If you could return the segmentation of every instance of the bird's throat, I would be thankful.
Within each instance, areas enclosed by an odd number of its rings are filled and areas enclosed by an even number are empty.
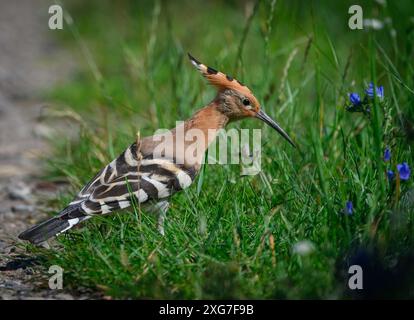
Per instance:
[[[203,135],[205,138],[206,150],[215,137],[219,129],[224,129],[229,121],[228,117],[219,111],[217,107],[217,102],[213,101],[213,102],[196,112],[189,120],[185,121],[185,131],[198,130],[203,133]]]
[[[224,128],[229,121],[228,117],[224,115],[218,110],[216,102],[213,102],[196,112],[190,119],[180,123],[174,128],[164,134],[159,134],[143,139],[142,144],[142,149],[145,154],[152,154],[152,158],[158,158],[165,157],[171,159],[175,159],[176,164],[183,164],[187,167],[191,167],[198,171],[203,163],[206,150],[215,139],[220,130]]]
[[[183,140],[182,137],[184,137],[184,142],[181,147],[176,143],[177,152],[182,148],[184,152],[185,162],[195,162],[196,168],[199,168],[204,158],[204,154],[210,145],[214,140],[221,129],[224,129],[229,121],[228,117],[224,115],[218,110],[216,102],[214,101],[197,112],[189,119],[182,124],[182,127],[178,126],[175,129],[177,141]]]

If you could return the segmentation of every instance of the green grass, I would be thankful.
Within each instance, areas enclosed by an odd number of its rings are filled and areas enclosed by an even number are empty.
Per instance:
[[[239,128],[263,128],[262,173],[253,177],[241,177],[239,165],[207,165],[202,179],[189,189],[173,197],[166,223],[166,236],[157,233],[154,216],[132,210],[88,221],[84,227],[59,238],[61,248],[40,252],[52,264],[58,264],[65,269],[64,284],[66,288],[88,287],[118,298],[348,298],[346,261],[360,247],[379,256],[382,268],[388,271],[412,251],[414,240],[413,179],[401,183],[401,195],[397,197],[395,183],[387,183],[384,170],[406,160],[413,168],[414,72],[411,61],[414,51],[414,30],[409,18],[414,9],[410,1],[391,3],[384,7],[375,2],[363,2],[364,17],[392,18],[392,23],[377,31],[352,31],[348,29],[348,1],[302,3],[298,1],[225,2],[213,1],[207,3],[188,1],[178,4],[160,1],[154,3],[79,1],[62,1],[75,23],[61,31],[60,42],[72,51],[82,67],[77,75],[63,86],[53,88],[47,95],[60,110],[70,111],[81,119],[79,139],[54,139],[55,153],[46,168],[49,179],[66,178],[72,187],[54,203],[56,211],[64,207],[77,190],[101,168],[133,141],[138,129],[144,137],[160,127],[173,127],[176,120],[183,120],[214,97],[214,92],[187,61],[187,51],[205,63],[233,75],[248,85],[263,104],[265,109],[296,141],[299,147],[296,151],[275,133],[254,119],[230,125]],[[361,94],[371,80],[385,87],[385,102],[375,101],[370,117],[345,111],[349,92],[357,91]],[[292,247],[304,239],[312,242],[315,250],[307,255],[296,254]],[[385,145],[392,148],[392,163],[384,163],[382,158]],[[346,200],[352,200],[355,210],[352,216],[343,215]],[[407,291],[391,292],[377,294],[400,296]]]

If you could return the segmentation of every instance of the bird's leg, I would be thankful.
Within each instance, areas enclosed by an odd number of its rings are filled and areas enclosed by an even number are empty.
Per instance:
[[[169,202],[167,201],[163,201],[159,203],[159,208],[157,226],[158,230],[163,237],[165,235],[164,228],[164,223],[169,206]]]
[[[151,212],[156,214],[157,216],[157,228],[161,235],[165,235],[164,227],[164,223],[169,206],[169,202],[165,200],[159,202],[154,204],[150,209]]]

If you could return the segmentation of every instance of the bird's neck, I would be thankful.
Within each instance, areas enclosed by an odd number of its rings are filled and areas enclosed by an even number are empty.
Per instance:
[[[189,132],[191,130],[199,130],[203,135],[205,139],[204,141],[207,150],[208,147],[215,138],[217,134],[218,130],[222,129],[226,126],[229,121],[228,117],[222,113],[218,109],[217,101],[213,101],[208,105],[204,107],[198,111],[189,119],[184,123],[184,128],[185,132]]]
[[[144,138],[141,145],[143,153],[153,154],[153,157],[163,156],[169,158],[174,158],[177,163],[186,165],[187,167],[191,167],[198,171],[200,169],[206,150],[216,137],[220,129],[223,129],[229,121],[228,117],[222,114],[218,109],[217,101],[214,101],[198,111],[189,119],[179,124],[174,128],[170,130],[170,134],[159,134]]]
[[[176,161],[182,161],[186,164],[193,167],[197,170],[200,168],[206,151],[209,146],[214,140],[219,132],[219,130],[224,128],[229,121],[228,117],[222,114],[217,107],[217,102],[213,101],[213,102],[196,112],[192,117],[176,127],[172,131],[175,137],[174,149],[175,149]]]

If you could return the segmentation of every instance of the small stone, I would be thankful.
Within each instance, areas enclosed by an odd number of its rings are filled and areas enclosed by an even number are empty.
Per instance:
[[[20,213],[25,212],[32,213],[34,210],[34,206],[30,205],[21,204],[17,204],[17,205],[12,206],[12,211],[16,213]]]
[[[11,211],[7,211],[3,213],[2,217],[3,217],[7,219],[12,220],[16,219],[15,215],[16,214]]]
[[[65,293],[59,293],[53,296],[55,297],[52,298],[59,300],[74,300],[73,296],[69,294]]]
[[[21,168],[20,168],[16,165],[0,165],[0,177],[12,177],[21,174]]]
[[[6,280],[0,283],[0,288],[3,287],[1,288],[11,289],[15,291],[19,291],[28,290],[28,287],[20,282],[19,281],[11,280],[6,279]]]
[[[22,200],[27,201],[31,200],[31,191],[30,187],[26,184],[20,181],[18,182],[12,183],[12,184],[8,186],[8,194],[10,199],[15,200]]]

